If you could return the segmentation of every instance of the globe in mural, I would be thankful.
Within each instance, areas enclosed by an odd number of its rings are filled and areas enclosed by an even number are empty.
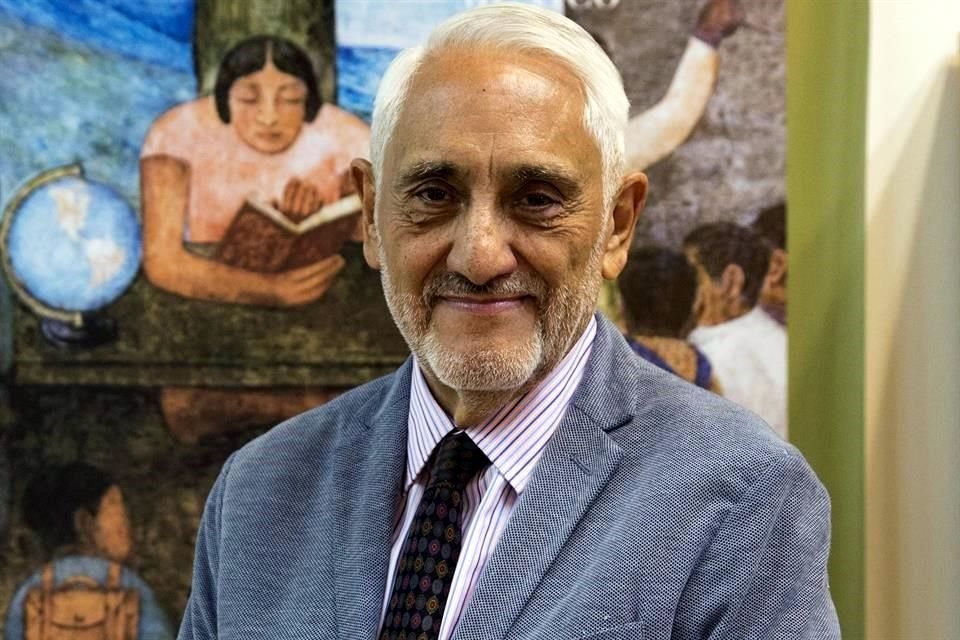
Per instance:
[[[26,305],[43,318],[42,328],[45,336],[58,344],[87,344],[101,342],[113,336],[112,322],[96,312],[120,296],[137,275],[142,251],[140,223],[136,214],[127,202],[108,186],[85,179],[78,164],[45,172],[29,181],[14,197],[5,210],[1,236],[4,270],[14,290]]]

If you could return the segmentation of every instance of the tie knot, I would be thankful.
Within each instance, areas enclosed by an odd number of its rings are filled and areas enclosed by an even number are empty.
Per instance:
[[[465,431],[451,431],[439,443],[435,452],[431,475],[428,487],[446,485],[462,490],[470,479],[482,468],[490,462]]]

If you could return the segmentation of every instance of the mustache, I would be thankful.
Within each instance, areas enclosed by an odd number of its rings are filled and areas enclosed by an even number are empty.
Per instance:
[[[509,297],[522,296],[530,296],[539,302],[546,297],[548,288],[545,282],[540,278],[532,274],[520,272],[514,272],[508,275],[499,277],[481,285],[477,285],[459,273],[451,272],[444,272],[431,277],[424,286],[423,297],[426,304],[432,307],[437,298],[445,297],[470,296]]]

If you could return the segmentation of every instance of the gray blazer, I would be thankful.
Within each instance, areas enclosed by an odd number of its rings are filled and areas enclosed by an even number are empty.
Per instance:
[[[600,327],[582,384],[536,468],[456,630],[454,639],[759,639],[840,638],[826,577],[830,525],[828,495],[800,454],[753,414],[641,361],[609,322],[599,317]],[[239,450],[228,460],[210,494],[198,535],[192,591],[179,635],[180,639],[373,639],[378,630],[386,585],[390,541],[403,481],[411,365],[409,361],[395,373],[358,388],[328,404],[287,421]]]

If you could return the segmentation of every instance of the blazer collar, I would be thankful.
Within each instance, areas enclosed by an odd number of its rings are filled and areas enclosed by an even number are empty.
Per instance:
[[[412,359],[408,359],[391,377],[384,392],[372,395],[357,413],[356,418],[362,427],[351,429],[345,424],[337,426],[343,430],[342,448],[351,461],[351,468],[341,471],[344,476],[341,495],[337,496],[338,510],[334,517],[340,517],[342,536],[331,543],[332,551],[339,558],[334,579],[336,584],[337,637],[346,640],[375,637],[380,625],[395,517],[401,497],[405,462],[410,379]]]
[[[411,355],[391,376],[392,380],[383,396],[373,396],[364,404],[359,413],[367,429],[384,428],[392,430],[397,427],[396,420],[402,419],[401,427],[405,430],[409,407],[411,378],[414,365],[413,357]]]
[[[580,387],[572,400],[573,405],[593,420],[599,429],[608,432],[630,421],[636,415],[639,388],[637,375],[633,375],[637,367],[638,359],[618,329],[600,313],[596,314],[598,327],[593,350]]]
[[[493,553],[452,638],[501,638],[505,636],[580,520],[603,489],[619,464],[624,452],[608,433],[632,419],[637,400],[636,377],[631,374],[637,360],[615,327],[598,315],[598,330],[590,360],[580,386],[566,415],[546,448]]]

